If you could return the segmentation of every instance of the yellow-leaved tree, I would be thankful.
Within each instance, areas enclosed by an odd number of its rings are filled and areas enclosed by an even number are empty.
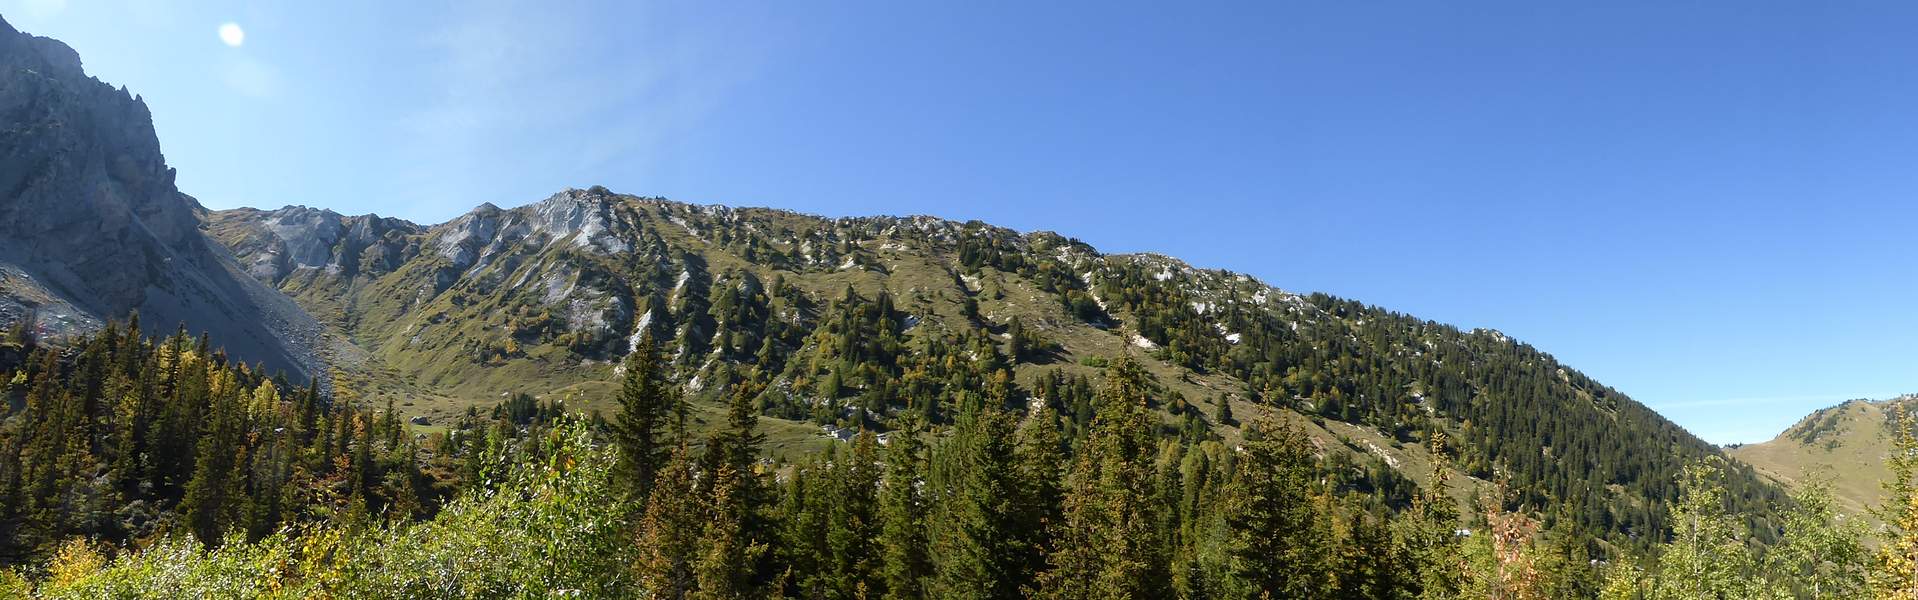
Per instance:
[[[1892,476],[1882,484],[1888,495],[1884,503],[1876,509],[1876,514],[1885,524],[1885,543],[1880,547],[1871,578],[1871,584],[1876,596],[1885,599],[1918,600],[1918,480],[1918,431],[1918,420],[1902,405],[1893,405],[1892,449],[1886,461]]]

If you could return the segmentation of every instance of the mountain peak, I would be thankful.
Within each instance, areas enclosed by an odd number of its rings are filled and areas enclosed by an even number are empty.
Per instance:
[[[175,188],[175,175],[163,156],[144,100],[85,74],[78,53],[61,42],[13,30],[9,24],[0,38],[0,104],[12,120],[0,129],[0,146],[9,149],[0,160],[0,188],[9,191],[0,201],[0,267],[20,278],[0,288],[0,325],[25,320],[51,336],[78,333],[137,309],[148,323],[167,328],[179,322],[221,340],[238,359],[309,374],[316,363],[310,340],[319,328],[292,302],[243,273],[226,252],[211,244],[200,231],[198,202]]]

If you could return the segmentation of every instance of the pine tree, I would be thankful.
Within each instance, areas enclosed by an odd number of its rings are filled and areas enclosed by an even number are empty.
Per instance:
[[[737,509],[736,531],[727,533],[729,543],[737,544],[741,551],[767,545],[776,531],[766,511],[770,502],[768,489],[757,469],[760,452],[767,436],[757,430],[758,412],[753,403],[753,390],[749,384],[743,382],[733,385],[728,408],[727,428],[713,435],[700,462],[701,472],[715,475],[701,480],[699,488],[703,496],[712,497],[720,493],[719,485],[727,485],[728,510]],[[748,553],[755,562],[737,567],[752,570],[756,578],[765,576],[765,552]],[[765,582],[755,579],[756,584]]]
[[[635,568],[640,586],[654,598],[676,599],[687,598],[697,587],[693,564],[700,558],[700,545],[706,521],[706,509],[699,493],[688,448],[682,442],[670,455],[667,463],[657,474],[639,529],[640,558]]]
[[[1148,385],[1143,369],[1127,356],[1109,366],[1098,416],[1067,480],[1062,515],[1048,572],[1041,574],[1037,589],[1039,597],[1065,599],[1135,597],[1159,597],[1171,593],[1163,541],[1157,539],[1152,495],[1153,463],[1156,447],[1153,422],[1146,411]]]
[[[900,418],[886,449],[886,471],[880,494],[880,575],[883,582],[883,597],[889,600],[901,600],[925,597],[924,582],[932,570],[928,547],[925,516],[929,509],[924,491],[926,464],[924,444],[920,437],[925,425],[916,413],[907,413]]]
[[[618,399],[621,409],[612,426],[613,438],[619,449],[616,477],[630,485],[629,491],[638,505],[643,505],[652,484],[667,458],[667,447],[662,438],[662,431],[673,406],[678,403],[676,389],[667,382],[651,332],[642,332],[641,339],[628,355]]]
[[[1257,423],[1258,439],[1245,441],[1237,457],[1237,468],[1227,493],[1226,520],[1231,532],[1229,549],[1232,569],[1229,593],[1237,597],[1255,598],[1263,594],[1285,598],[1326,598],[1330,589],[1330,542],[1323,524],[1331,515],[1319,514],[1311,487],[1315,463],[1309,442],[1297,427],[1268,419]]]
[[[1427,438],[1427,449],[1433,461],[1427,485],[1415,496],[1407,513],[1394,523],[1394,534],[1398,544],[1406,548],[1412,566],[1417,569],[1417,586],[1424,598],[1451,598],[1457,593],[1462,565],[1456,533],[1459,519],[1456,504],[1449,494],[1449,481],[1453,474],[1445,434],[1433,431]]]
[[[219,379],[225,382],[215,395],[206,431],[202,434],[195,456],[195,465],[180,508],[192,530],[203,543],[216,544],[230,524],[240,498],[241,482],[235,479],[236,472],[244,468],[242,407],[234,396],[238,392],[230,374]]]
[[[698,540],[699,555],[692,567],[696,588],[688,597],[698,599],[725,600],[741,600],[763,597],[757,578],[757,568],[768,547],[765,542],[753,538],[748,522],[754,509],[742,495],[747,489],[752,475],[735,471],[731,465],[723,465],[713,475],[713,491],[706,515],[708,519]]]
[[[1033,573],[1050,552],[1049,533],[1060,518],[1062,495],[1060,484],[1063,474],[1064,440],[1057,416],[1051,409],[1041,406],[1027,413],[1017,429],[1014,460],[1019,488],[1014,518],[1016,538],[1012,549],[1018,553],[1017,562],[1031,567],[1025,573]],[[1028,587],[1032,582],[1023,579],[1015,583],[1020,587]]]
[[[930,537],[935,574],[927,585],[927,597],[973,599],[1018,597],[1022,565],[1016,562],[1019,555],[1014,549],[1014,506],[1018,485],[1012,461],[1013,424],[1010,416],[976,398],[967,402],[950,437],[940,445],[935,460],[932,531]]]
[[[867,430],[853,439],[852,450],[833,465],[830,484],[832,489],[830,519],[825,541],[831,590],[837,598],[852,598],[861,587],[869,589],[878,584],[876,576],[878,549],[875,545],[880,532],[876,493],[880,476],[876,436]]]
[[[766,440],[766,435],[758,431],[758,411],[753,402],[754,390],[750,384],[741,383],[734,386],[729,397],[726,429],[716,436],[711,451],[717,452],[720,460],[742,473],[750,473],[758,459],[760,451]]]

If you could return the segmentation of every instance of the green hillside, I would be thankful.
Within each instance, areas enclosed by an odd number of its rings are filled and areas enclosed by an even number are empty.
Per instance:
[[[731,382],[750,381],[782,447],[807,448],[827,439],[821,427],[883,427],[900,409],[918,408],[938,417],[972,394],[1031,398],[1071,415],[1090,387],[1057,384],[1096,376],[1106,360],[1136,354],[1169,396],[1157,409],[1170,427],[1206,427],[1234,440],[1235,424],[1216,418],[1223,401],[1243,420],[1271,410],[1308,423],[1317,439],[1400,465],[1423,463],[1418,449],[1432,432],[1447,432],[1463,474],[1481,481],[1509,480],[1516,491],[1512,502],[1610,539],[1628,542],[1662,530],[1681,466],[1718,452],[1631,399],[1496,331],[1465,331],[1336,297],[1288,293],[1241,274],[1201,269],[1159,255],[1108,255],[1069,237],[924,217],[823,218],[777,210],[690,205],[593,189],[568,191],[510,211],[489,205],[430,228],[378,217],[343,217],[306,208],[222,211],[207,214],[205,227],[259,277],[287,292],[333,328],[337,393],[440,422],[515,393],[555,399],[590,410],[610,410],[608,382],[633,341],[646,332],[666,343],[677,380],[710,411]],[[1766,515],[1780,494],[1743,469],[1729,480],[1732,499],[1761,533],[1777,529]]]
[[[1882,504],[1886,494],[1881,485],[1892,476],[1884,461],[1892,449],[1892,409],[1899,404],[1912,409],[1913,396],[1881,401],[1854,400],[1813,412],[1770,441],[1730,448],[1726,454],[1750,465],[1763,475],[1788,487],[1797,487],[1806,482],[1820,480],[1830,483],[1835,501],[1848,513],[1868,517],[1871,509]]]

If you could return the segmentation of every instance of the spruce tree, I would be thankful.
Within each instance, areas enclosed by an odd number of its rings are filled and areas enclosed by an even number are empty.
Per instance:
[[[1426,598],[1446,598],[1456,594],[1460,581],[1459,541],[1455,533],[1460,522],[1456,504],[1449,494],[1449,481],[1453,475],[1447,438],[1442,432],[1432,432],[1427,436],[1426,445],[1432,463],[1427,485],[1414,495],[1410,507],[1393,525],[1396,543],[1405,549],[1410,558],[1410,565],[1416,569],[1416,586]]]
[[[1019,553],[1018,562],[1030,566],[1023,574],[1035,574],[1051,550],[1048,542],[1051,529],[1060,519],[1062,493],[1060,482],[1064,474],[1064,440],[1057,416],[1051,409],[1041,406],[1027,413],[1017,429],[1014,459],[1019,487],[1014,517],[1016,538],[1013,550]],[[1024,588],[1032,583],[1028,580],[1021,580],[1016,584]]]
[[[691,568],[697,588],[688,597],[703,600],[743,600],[763,597],[763,591],[758,580],[758,566],[768,550],[768,545],[751,534],[749,522],[755,509],[744,496],[751,488],[752,474],[737,471],[730,465],[723,465],[713,474],[713,490],[705,515],[707,519],[698,541],[699,553]]]
[[[661,433],[674,406],[678,403],[676,389],[666,379],[650,330],[642,333],[641,339],[628,355],[618,399],[621,409],[612,426],[613,438],[619,449],[618,462],[615,467],[616,480],[625,482],[632,497],[639,505],[643,505],[653,483],[667,459],[667,446]]]
[[[230,384],[222,386],[224,390],[215,397],[206,431],[201,436],[195,456],[195,465],[180,507],[192,532],[204,543],[216,544],[229,525],[239,494],[240,482],[235,480],[236,471],[243,467],[242,422],[242,409],[234,395],[238,393],[237,385]],[[225,379],[231,381],[230,374]]]
[[[759,455],[766,438],[758,429],[758,412],[753,403],[754,390],[750,384],[742,382],[732,386],[728,410],[727,427],[711,437],[700,462],[701,472],[714,475],[703,478],[698,487],[704,496],[713,497],[722,492],[718,486],[725,485],[729,504],[726,509],[737,509],[736,531],[727,534],[729,543],[736,543],[742,552],[753,547],[765,546],[775,535],[774,525],[766,511],[770,503],[769,491],[758,470]],[[763,571],[768,566],[765,552],[750,552],[753,564],[739,566],[754,571],[756,584],[764,584],[763,579],[770,574]]]
[[[934,516],[930,538],[935,573],[927,585],[928,597],[968,599],[1011,598],[1020,596],[1015,584],[1026,565],[1018,564],[1014,527],[1017,476],[1012,463],[1013,421],[1003,412],[970,394],[950,437],[941,444],[934,459]]]
[[[1237,458],[1237,468],[1227,492],[1226,521],[1231,533],[1228,549],[1232,561],[1227,593],[1235,597],[1256,598],[1263,594],[1286,598],[1317,598],[1329,596],[1332,549],[1324,523],[1331,515],[1319,513],[1312,488],[1315,465],[1312,448],[1301,430],[1289,424],[1266,418],[1255,426],[1260,435],[1243,443]]]
[[[1157,539],[1152,495],[1153,463],[1156,447],[1153,422],[1146,410],[1149,386],[1144,371],[1129,357],[1123,357],[1108,368],[1099,414],[1067,480],[1062,515],[1048,572],[1041,574],[1037,588],[1039,597],[1075,599],[1080,598],[1161,597],[1171,593],[1163,541]]]
[[[698,587],[693,565],[700,559],[700,544],[706,521],[706,506],[699,494],[689,450],[682,442],[670,455],[667,463],[657,474],[640,524],[638,544],[640,556],[635,568],[640,586],[650,597],[668,599],[685,599]]]
[[[931,572],[925,517],[929,509],[924,491],[926,467],[925,447],[921,437],[925,422],[917,414],[909,412],[902,416],[889,438],[886,450],[886,471],[880,493],[880,577],[883,583],[883,598],[890,600],[925,598],[924,580]]]
[[[831,562],[828,569],[832,580],[830,584],[838,597],[851,598],[861,589],[871,589],[876,583],[878,549],[875,545],[880,532],[876,493],[880,476],[876,436],[867,430],[853,439],[852,449],[841,462],[835,463],[832,470],[832,507],[826,539],[826,549]]]

